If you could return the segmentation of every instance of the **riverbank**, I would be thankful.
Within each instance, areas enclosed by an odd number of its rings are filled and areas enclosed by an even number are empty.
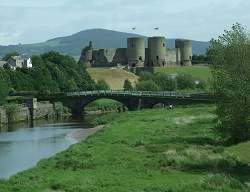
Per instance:
[[[1,191],[84,191],[88,192],[93,191],[101,192],[132,191],[142,191],[149,192],[164,191],[181,192],[204,191],[228,191],[247,191],[250,187],[250,159],[244,154],[248,154],[249,148],[249,142],[232,147],[223,146],[219,140],[214,136],[211,130],[213,127],[213,115],[214,107],[206,107],[175,108],[174,110],[160,109],[144,110],[114,114],[110,114],[100,117],[107,122],[106,126],[97,132],[89,136],[84,140],[71,146],[66,150],[58,154],[51,158],[40,161],[36,167],[12,176],[8,181],[0,179]]]
[[[85,139],[90,135],[102,129],[105,125],[98,125],[98,126],[91,128],[85,129],[74,131],[74,132],[67,135],[66,137],[72,138],[73,139],[77,141],[78,142],[79,142]]]

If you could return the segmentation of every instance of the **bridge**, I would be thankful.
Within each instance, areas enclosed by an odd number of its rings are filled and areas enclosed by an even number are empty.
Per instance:
[[[70,92],[54,94],[47,95],[46,97],[41,98],[37,98],[38,101],[45,101],[43,100],[54,102],[59,101],[63,103],[63,105],[69,107],[74,114],[81,113],[84,111],[84,107],[95,100],[101,99],[102,98],[106,98],[118,101],[124,105],[130,110],[135,110],[145,108],[153,108],[153,106],[159,103],[166,105],[179,105],[198,104],[202,104],[213,103],[213,96],[209,94],[182,93],[174,92],[163,92],[141,91],[134,91],[112,90],[99,90],[95,91]]]

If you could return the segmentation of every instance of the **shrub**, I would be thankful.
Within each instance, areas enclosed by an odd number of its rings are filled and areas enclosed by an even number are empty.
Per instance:
[[[177,87],[179,90],[188,89],[194,89],[195,87],[195,82],[193,78],[192,79],[192,75],[188,74],[178,74],[176,78],[177,83]]]
[[[107,82],[103,79],[99,79],[96,84],[96,88],[99,90],[110,90],[110,87]]]
[[[136,85],[136,90],[141,91],[161,91],[161,88],[152,80],[148,80],[144,81],[139,81]]]

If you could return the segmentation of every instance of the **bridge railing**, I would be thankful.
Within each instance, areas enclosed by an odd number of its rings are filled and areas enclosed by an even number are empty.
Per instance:
[[[186,93],[172,92],[162,92],[144,91],[132,91],[114,90],[94,90],[96,91],[91,91],[73,92],[67,92],[66,95],[67,97],[78,96],[88,96],[92,95],[95,96],[101,95],[105,95],[110,96],[108,95],[125,96],[130,96],[149,97],[168,97],[185,98],[189,98],[197,94]],[[207,95],[206,96],[207,98]]]

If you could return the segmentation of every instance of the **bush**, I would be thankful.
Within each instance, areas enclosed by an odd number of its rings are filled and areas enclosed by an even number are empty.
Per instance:
[[[161,91],[161,88],[152,80],[148,80],[144,81],[139,81],[136,85],[136,90],[141,91]]]
[[[107,82],[103,79],[99,79],[97,82],[96,87],[98,90],[110,90],[110,87]]]
[[[178,74],[176,78],[177,84],[177,86],[179,90],[190,89],[194,89],[195,87],[195,82],[193,78],[192,79],[192,75],[188,74]]]
[[[200,83],[196,84],[196,88],[203,91],[206,91],[207,87],[207,83],[203,80],[199,80],[199,82]]]

